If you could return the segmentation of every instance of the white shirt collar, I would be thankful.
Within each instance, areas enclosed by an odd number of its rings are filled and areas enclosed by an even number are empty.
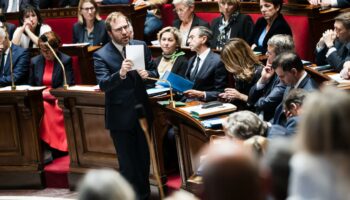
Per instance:
[[[298,87],[302,81],[307,75],[307,72],[305,71],[303,71],[303,75],[301,77],[295,85],[294,88],[298,88]]]
[[[122,52],[123,50],[123,45],[121,45],[117,43],[112,40],[113,45],[119,50],[119,53],[120,51],[123,56]]]
[[[203,52],[199,55],[197,53],[197,56],[201,59],[199,60],[204,61],[207,56],[209,53],[210,52],[210,48],[209,48]]]

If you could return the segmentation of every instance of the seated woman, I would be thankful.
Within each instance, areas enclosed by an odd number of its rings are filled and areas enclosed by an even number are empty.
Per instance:
[[[64,82],[62,69],[59,63],[44,41],[43,37],[47,37],[48,42],[52,47],[64,65],[68,84],[73,86],[74,80],[72,65],[72,59],[68,56],[58,51],[58,47],[62,44],[56,33],[50,31],[41,36],[38,40],[38,42],[41,54],[32,58],[31,62],[30,77],[29,83],[33,86],[48,86],[43,92],[44,108],[44,113],[40,128],[41,139],[52,148],[61,151],[66,152],[68,151],[66,135],[62,110],[58,107],[58,100],[50,94],[49,90],[52,88],[62,87]]]
[[[233,38],[226,44],[221,52],[221,59],[225,66],[226,70],[233,74],[233,76],[235,83],[235,88],[226,88],[224,93],[219,94],[219,97],[226,101],[234,103],[239,109],[243,109],[247,107],[248,95],[251,88],[256,84],[260,77],[263,66],[245,41],[239,38]]]
[[[253,28],[254,24],[250,16],[246,15],[240,13],[240,4],[239,0],[218,0],[218,4],[221,15],[220,17],[214,19],[211,23],[211,30],[213,33],[213,39],[211,43],[211,48],[215,48],[221,50],[226,43],[230,38],[234,38],[236,37],[244,39],[247,43],[249,41]]]
[[[187,43],[188,36],[192,28],[196,26],[204,26],[208,28],[209,28],[209,24],[196,16],[194,13],[194,9],[195,5],[194,4],[194,0],[173,0],[173,4],[175,7],[174,11],[177,13],[178,17],[173,23],[173,26],[179,29],[181,34],[182,34],[182,41],[181,46],[188,46],[188,41]]]
[[[103,45],[109,41],[109,37],[106,30],[104,21],[101,18],[99,14],[99,8],[94,0],[81,0],[78,6],[78,22],[75,23],[73,27],[73,38],[72,43],[88,43],[91,45]]]
[[[38,43],[38,37],[39,37],[43,34],[49,31],[51,31],[51,27],[49,25],[43,24],[43,22],[42,18],[38,9],[30,5],[25,5],[27,6],[23,7],[19,14],[19,22],[20,26],[14,31],[12,42],[15,44],[20,46],[24,48],[28,48],[37,47]]]
[[[154,62],[155,65],[161,78],[166,71],[170,71],[183,77],[185,77],[188,62],[183,51],[180,51],[179,48],[181,45],[181,35],[178,29],[174,27],[164,27],[158,34],[158,38],[162,52],[162,56],[157,57]]]
[[[254,27],[251,39],[250,38],[251,47],[254,51],[258,51],[264,54],[267,50],[267,42],[273,35],[280,34],[286,34],[292,36],[292,32],[288,24],[280,12],[282,10],[283,0],[260,0],[260,9],[263,16],[258,19]]]

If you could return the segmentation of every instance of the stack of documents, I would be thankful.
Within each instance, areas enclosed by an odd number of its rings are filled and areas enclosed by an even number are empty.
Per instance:
[[[196,118],[200,118],[222,114],[232,112],[236,110],[238,108],[234,105],[229,103],[225,103],[221,106],[214,107],[208,108],[202,108],[202,105],[190,106],[182,108],[179,108],[182,110],[190,114],[194,117]]]

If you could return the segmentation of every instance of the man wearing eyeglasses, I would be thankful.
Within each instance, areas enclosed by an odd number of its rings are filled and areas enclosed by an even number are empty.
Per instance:
[[[11,75],[11,61],[13,65],[13,79],[16,84],[27,84],[28,80],[29,68],[29,53],[27,50],[20,47],[16,45],[12,44],[8,38],[7,32],[2,28],[0,28],[0,87],[8,86],[12,84]],[[12,56],[10,55],[10,51],[12,51]]]
[[[148,199],[150,194],[149,180],[150,160],[149,153],[145,137],[138,121],[135,109],[135,105],[140,104],[145,108],[149,126],[152,122],[152,112],[149,106],[148,99],[143,79],[149,76],[158,77],[158,73],[152,67],[151,52],[143,41],[134,40],[130,40],[131,30],[129,21],[121,12],[113,12],[106,18],[106,28],[111,40],[111,41],[93,54],[94,64],[96,76],[101,90],[105,92],[105,98],[106,128],[109,129],[117,152],[120,169],[121,174],[132,184],[138,196],[138,199]],[[125,58],[125,45],[143,45],[144,47],[146,70],[132,70],[133,64],[131,60]]]

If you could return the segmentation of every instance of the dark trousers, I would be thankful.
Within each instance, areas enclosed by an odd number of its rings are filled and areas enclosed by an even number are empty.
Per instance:
[[[150,193],[149,175],[150,169],[150,158],[146,138],[141,128],[137,123],[137,127],[129,131],[111,130],[110,131],[116,150],[120,168],[120,172],[129,182],[133,187],[137,195],[139,200],[149,199]]]

